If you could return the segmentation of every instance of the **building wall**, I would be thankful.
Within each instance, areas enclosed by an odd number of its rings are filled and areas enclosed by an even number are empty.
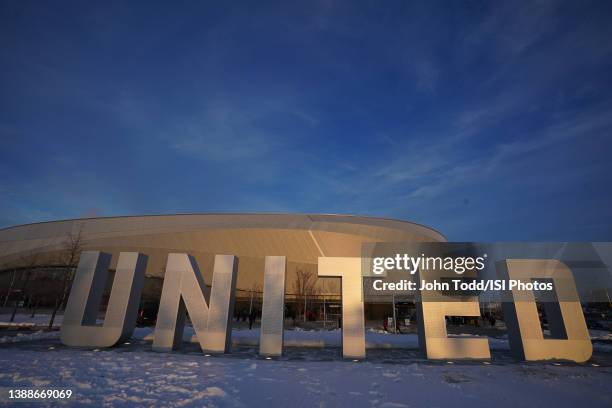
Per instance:
[[[214,254],[232,254],[239,257],[239,271],[237,287],[245,290],[260,287],[263,279],[264,256],[283,255],[287,257],[287,291],[291,292],[297,269],[308,270],[317,273],[317,260],[319,256],[360,256],[362,243],[368,242],[427,241],[446,241],[445,237],[433,229],[409,222],[379,218],[337,215],[267,214],[186,214],[182,215],[137,216],[80,219],[39,223],[12,227],[0,230],[0,270],[6,270],[18,266],[59,264],[66,249],[67,238],[81,233],[83,250],[100,250],[112,253],[113,261],[111,268],[115,267],[119,251],[139,251],[149,256],[146,274],[151,277],[163,277],[167,255],[171,252],[186,252],[195,257],[208,284],[211,280]],[[324,288],[319,279],[318,288],[328,293],[339,293],[339,280],[327,279]]]

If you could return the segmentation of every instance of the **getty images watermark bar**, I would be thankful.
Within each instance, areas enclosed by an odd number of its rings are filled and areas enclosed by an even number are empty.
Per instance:
[[[610,302],[612,243],[372,243],[363,245],[361,257],[318,257],[318,275],[342,278],[342,354],[348,358],[366,358],[364,297],[405,295],[416,303],[419,331],[419,347],[428,359],[490,359],[487,337],[452,338],[447,335],[445,320],[447,316],[480,316],[481,302],[498,302],[502,304],[512,351],[519,359],[530,360],[562,359],[582,362],[591,358],[592,346],[581,305],[596,302]],[[232,255],[215,255],[211,289],[207,287],[195,258],[185,253],[170,253],[168,257],[153,342],[153,350],[164,352],[180,347],[185,319],[188,312],[202,350],[208,353],[231,353],[231,318],[233,310],[238,258]],[[102,326],[94,325],[112,256],[98,251],[87,251],[82,254],[73,284],[61,329],[61,341],[68,346],[91,347],[110,347],[129,338],[134,328],[147,260],[145,255],[134,252],[120,252],[105,319]],[[287,262],[285,256],[267,256],[265,260],[262,322],[259,349],[261,355],[281,355],[283,350],[283,312]],[[544,304],[552,338],[545,338],[539,323],[537,303]]]

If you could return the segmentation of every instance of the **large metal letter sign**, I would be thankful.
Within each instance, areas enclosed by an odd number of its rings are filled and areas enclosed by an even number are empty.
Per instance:
[[[508,330],[510,344],[514,353],[518,358],[530,361],[550,359],[564,359],[579,362],[587,361],[592,356],[592,346],[571,270],[563,263],[557,260],[510,259],[496,264],[500,276],[506,279],[530,282],[535,278],[553,280],[556,299],[549,299],[546,317],[553,336],[563,338],[544,339],[533,292],[512,288],[510,301],[503,302],[504,317]],[[553,312],[558,307],[557,312]]]
[[[478,297],[471,296],[453,300],[444,294],[434,290],[422,290],[417,296],[418,331],[420,348],[428,359],[490,359],[490,352],[487,338],[449,338],[447,334],[446,321],[446,316],[480,316]],[[432,270],[424,270],[420,268],[418,273],[419,280],[430,281],[440,280],[446,274],[442,271]]]
[[[231,255],[216,255],[214,264],[212,286],[211,291],[207,288],[194,258],[186,254],[170,253],[168,258],[154,337],[153,349],[159,351],[167,351],[178,348],[181,344],[187,310],[202,350],[217,353],[228,352],[231,348],[231,318],[233,314],[234,297],[237,271],[237,258]]]
[[[365,358],[365,329],[364,314],[363,291],[363,277],[361,271],[362,263],[362,259],[358,257],[318,257],[318,276],[328,276],[341,277],[342,281],[342,344],[343,356],[346,358]]]
[[[102,326],[95,326],[98,310],[107,279],[111,255],[97,251],[86,251],[81,254],[80,259],[66,308],[60,334],[62,343],[69,346],[94,347],[110,347],[130,337],[135,327],[146,265],[147,257],[136,252],[120,252],[104,322]]]
[[[531,361],[551,359],[560,359],[584,362],[590,358],[593,350],[572,271],[565,263],[554,259],[508,259],[516,256],[504,254],[494,257],[500,284],[504,317],[512,351],[518,358]],[[170,351],[181,346],[187,312],[202,350],[217,353],[229,352],[231,348],[231,329],[239,259],[232,255],[215,255],[211,288],[207,287],[195,259],[187,254],[171,252],[168,257],[153,342],[153,350]],[[147,260],[146,256],[136,252],[120,252],[104,321],[102,325],[95,325],[112,255],[98,251],[85,251],[81,255],[64,316],[60,334],[61,342],[68,346],[93,347],[110,347],[129,338],[135,327]],[[449,285],[449,281],[457,283],[457,276],[434,262],[434,267],[415,266],[417,287],[423,287],[416,294],[420,347],[428,359],[487,359],[491,358],[487,337],[457,338],[447,337],[446,316],[480,316],[478,297],[466,292],[468,285]],[[342,313],[342,353],[345,358],[362,359],[366,356],[363,280],[364,272],[369,272],[371,257],[318,257],[318,277],[341,277]],[[259,354],[267,356],[281,356],[283,351],[284,304],[287,261],[286,256],[266,256],[265,261],[264,288]],[[545,338],[538,312],[540,304],[544,309],[551,338]],[[471,283],[485,282],[478,271],[464,271],[463,278],[481,278]],[[421,260],[438,258],[421,256]]]
[[[283,256],[266,256],[265,262],[262,316],[260,338],[260,347],[259,351],[260,355],[278,356],[282,355],[283,341],[284,305],[284,301],[286,274],[286,258]]]

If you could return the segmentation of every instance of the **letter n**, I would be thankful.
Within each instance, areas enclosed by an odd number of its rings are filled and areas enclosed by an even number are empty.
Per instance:
[[[168,351],[179,348],[181,344],[187,311],[202,350],[217,353],[229,352],[231,348],[231,318],[233,314],[234,299],[237,270],[237,258],[231,255],[216,255],[213,270],[212,289],[208,290],[194,258],[186,254],[176,253],[170,253],[168,257],[154,337],[153,349],[157,351]]]

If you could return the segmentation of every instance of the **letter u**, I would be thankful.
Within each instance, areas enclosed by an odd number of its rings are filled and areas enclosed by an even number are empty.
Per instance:
[[[86,251],[81,254],[79,263],[72,286],[60,333],[61,342],[68,346],[93,347],[110,347],[131,337],[135,326],[144,278],[147,260],[147,256],[136,252],[121,252],[119,258],[104,322],[102,326],[95,326],[99,307],[106,282],[111,258],[110,254],[97,251]]]

